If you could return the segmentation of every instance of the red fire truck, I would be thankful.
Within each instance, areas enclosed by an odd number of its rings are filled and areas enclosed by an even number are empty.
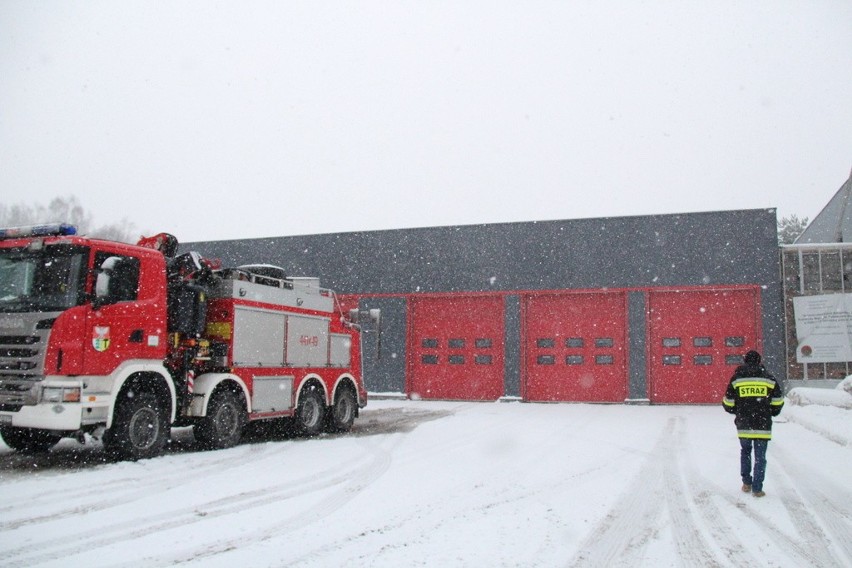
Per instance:
[[[279,267],[255,265],[224,269],[194,253],[177,254],[177,240],[166,232],[133,245],[78,236],[73,225],[55,224],[0,230],[0,434],[9,446],[20,451],[46,451],[64,437],[86,438],[86,434],[102,439],[106,451],[124,460],[156,457],[166,443],[172,426],[192,426],[197,442],[210,449],[237,445],[248,422],[270,420],[286,422],[306,434],[348,430],[368,399],[361,375],[359,319],[379,318],[378,312],[344,312],[333,291],[321,287],[317,278],[287,278]]]

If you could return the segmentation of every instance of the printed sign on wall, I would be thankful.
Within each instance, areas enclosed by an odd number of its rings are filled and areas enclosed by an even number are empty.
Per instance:
[[[852,294],[829,294],[825,295],[797,297],[793,298],[796,330],[798,341],[797,352],[797,363],[823,363],[852,361]]]

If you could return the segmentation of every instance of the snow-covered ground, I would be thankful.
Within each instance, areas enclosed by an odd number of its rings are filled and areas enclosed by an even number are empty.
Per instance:
[[[732,419],[720,406],[624,406],[618,405],[372,401],[350,434],[308,439],[251,440],[228,451],[196,452],[190,430],[177,430],[166,456],[136,463],[105,463],[98,443],[81,446],[67,439],[45,456],[25,456],[0,447],[0,566],[196,566],[200,567],[333,566],[734,566],[823,567],[852,565],[852,411],[834,406],[788,404],[777,421],[768,455],[767,496],[759,500],[739,491],[738,446]]]

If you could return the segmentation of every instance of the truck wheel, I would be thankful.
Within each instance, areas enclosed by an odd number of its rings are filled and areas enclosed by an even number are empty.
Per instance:
[[[130,390],[124,399],[117,403],[112,427],[105,433],[103,441],[107,452],[120,459],[134,460],[151,458],[160,454],[167,440],[169,433],[169,426],[163,409],[159,408],[157,397],[151,393],[134,393]]]
[[[331,432],[345,432],[350,430],[353,424],[357,410],[357,402],[354,392],[349,388],[341,388],[336,395],[334,404],[328,417],[327,429]]]
[[[302,394],[299,401],[295,418],[296,426],[300,434],[312,436],[321,432],[324,422],[326,408],[323,398],[320,392],[317,388],[312,386],[305,390]]]
[[[197,441],[206,449],[221,449],[235,446],[240,441],[247,419],[243,398],[228,389],[215,392],[208,405],[207,416],[203,418],[195,425],[193,430]]]
[[[38,453],[47,451],[60,441],[61,437],[53,432],[47,430],[11,427],[5,427],[0,430],[0,435],[5,443],[11,448],[17,451],[25,453]]]

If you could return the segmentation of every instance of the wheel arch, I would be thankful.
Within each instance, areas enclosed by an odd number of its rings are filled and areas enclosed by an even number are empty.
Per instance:
[[[215,392],[220,389],[227,389],[242,394],[245,405],[246,412],[250,414],[252,410],[251,405],[251,398],[248,387],[240,377],[231,373],[207,373],[196,377],[194,385],[193,397],[189,415],[195,417],[202,417],[207,415],[210,399]]]
[[[345,388],[351,389],[355,395],[356,399],[356,403],[360,406],[360,397],[355,378],[349,373],[344,373],[337,378],[330,398],[332,405],[340,389]]]
[[[120,375],[116,381],[114,394],[111,398],[107,419],[106,429],[111,428],[114,420],[116,408],[124,393],[134,389],[140,391],[154,394],[163,408],[168,409],[168,424],[175,422],[177,407],[175,386],[168,373],[162,368],[141,369],[135,368],[130,368]]]
[[[325,381],[318,374],[312,373],[305,376],[301,382],[296,393],[294,403],[294,407],[298,407],[299,400],[301,399],[303,393],[311,386],[317,386],[321,391],[325,405],[330,406],[332,402],[329,397],[330,395]]]

